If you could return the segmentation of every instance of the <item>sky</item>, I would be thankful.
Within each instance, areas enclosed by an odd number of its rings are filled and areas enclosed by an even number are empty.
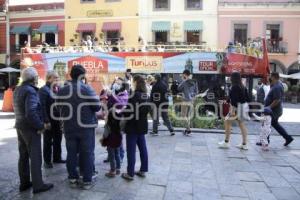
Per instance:
[[[64,2],[64,0],[9,0],[11,6],[12,5],[19,5],[34,4],[47,3],[60,2]]]

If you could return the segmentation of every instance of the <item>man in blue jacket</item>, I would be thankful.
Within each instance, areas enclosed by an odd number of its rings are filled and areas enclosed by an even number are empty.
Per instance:
[[[72,79],[72,81],[66,84],[63,88],[59,90],[57,97],[58,107],[64,122],[64,128],[67,152],[67,168],[69,176],[69,182],[71,187],[78,185],[79,176],[77,169],[78,164],[78,160],[80,157],[80,168],[82,168],[83,178],[83,182],[79,184],[80,187],[84,189],[89,189],[93,186],[92,177],[94,170],[94,159],[95,137],[95,128],[97,127],[98,121],[95,114],[100,110],[100,101],[94,90],[88,85],[84,84],[86,70],[80,65],[73,65],[70,75]]]
[[[54,119],[58,114],[56,111],[55,107],[50,108],[55,103],[53,96],[55,94],[58,92],[58,86],[57,86],[59,75],[54,71],[48,71],[46,78],[46,84],[39,91],[39,95],[41,103],[43,119],[47,129],[45,131],[43,135],[43,145],[44,167],[47,168],[53,168],[52,159],[53,155],[53,163],[65,163],[65,160],[62,160],[61,155],[62,149],[61,151],[62,132],[60,129],[60,122]],[[51,111],[52,108],[52,113]]]
[[[20,187],[19,189],[21,192],[33,187],[33,193],[37,193],[44,192],[51,189],[53,186],[53,184],[47,184],[43,183],[41,167],[42,162],[41,147],[41,134],[45,126],[42,120],[42,115],[40,102],[38,94],[38,88],[36,87],[38,79],[38,74],[35,68],[29,67],[23,70],[21,74],[22,80],[22,84],[14,90],[14,100],[13,100],[15,116],[16,120],[15,125],[17,132],[18,137],[19,155],[19,160],[18,165],[20,180]],[[32,181],[31,183],[30,176]]]

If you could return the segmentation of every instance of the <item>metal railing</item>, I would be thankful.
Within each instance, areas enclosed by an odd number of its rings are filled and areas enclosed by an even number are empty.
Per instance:
[[[289,43],[278,40],[268,40],[267,43],[267,49],[269,53],[275,53],[284,54],[288,53],[288,44]]]
[[[186,45],[188,44],[158,44],[160,45],[152,44],[146,45],[108,45],[86,46],[62,46],[50,47],[40,46],[28,48],[22,48],[22,53],[81,53],[104,52],[211,52],[222,51],[222,49],[212,48],[205,44],[200,45],[192,44]]]

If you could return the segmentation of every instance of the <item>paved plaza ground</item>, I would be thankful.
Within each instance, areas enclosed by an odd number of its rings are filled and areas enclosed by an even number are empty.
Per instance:
[[[240,140],[240,135],[234,134],[232,140],[232,147],[228,150],[217,149],[217,142],[223,138],[223,134],[205,133],[196,133],[189,137],[183,136],[180,132],[173,137],[169,136],[167,132],[162,131],[159,137],[147,136],[149,156],[149,172],[145,179],[136,177],[133,182],[128,182],[118,177],[111,179],[105,177],[104,173],[109,169],[109,165],[102,162],[106,156],[105,150],[97,142],[96,149],[96,168],[99,173],[95,186],[89,191],[68,188],[67,173],[64,165],[55,165],[53,169],[43,169],[44,180],[55,184],[54,190],[33,196],[32,191],[18,193],[18,186],[17,162],[18,156],[16,134],[13,128],[13,119],[0,119],[0,199],[39,199],[46,200],[51,199],[59,200],[63,199],[128,200],[175,200],[179,199],[186,200],[245,200],[250,199],[273,200],[279,199],[296,200],[300,199],[300,137],[296,136],[291,146],[286,148],[282,146],[284,140],[279,136],[271,136],[271,151],[263,152],[255,145],[256,135],[249,136],[250,146],[249,151],[242,151],[234,147]],[[125,170],[126,160],[121,170]],[[65,156],[65,147],[63,147]]]

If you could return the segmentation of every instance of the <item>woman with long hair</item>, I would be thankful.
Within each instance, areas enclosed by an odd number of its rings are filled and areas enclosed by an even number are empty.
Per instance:
[[[245,109],[243,105],[250,100],[249,99],[247,88],[243,85],[241,76],[239,72],[233,72],[231,75],[231,84],[232,84],[229,95],[230,110],[228,114],[225,118],[225,140],[218,143],[219,144],[219,148],[228,148],[230,147],[229,142],[231,133],[232,123],[233,121],[237,121],[241,131],[242,137],[242,143],[236,146],[237,147],[241,149],[246,150],[248,149],[247,144],[247,129],[244,123],[245,117],[244,109]]]
[[[127,173],[122,173],[122,178],[130,181],[134,179],[134,175],[145,177],[145,174],[148,170],[148,156],[145,136],[148,131],[148,123],[147,116],[150,110],[150,105],[149,107],[148,100],[147,89],[145,80],[141,75],[136,75],[133,79],[133,93],[129,99],[127,107],[124,112],[124,116],[126,121],[125,129],[124,131],[126,135],[127,165]],[[134,171],[135,167],[136,157],[136,147],[137,145],[140,153],[141,165],[140,170],[137,172]]]

